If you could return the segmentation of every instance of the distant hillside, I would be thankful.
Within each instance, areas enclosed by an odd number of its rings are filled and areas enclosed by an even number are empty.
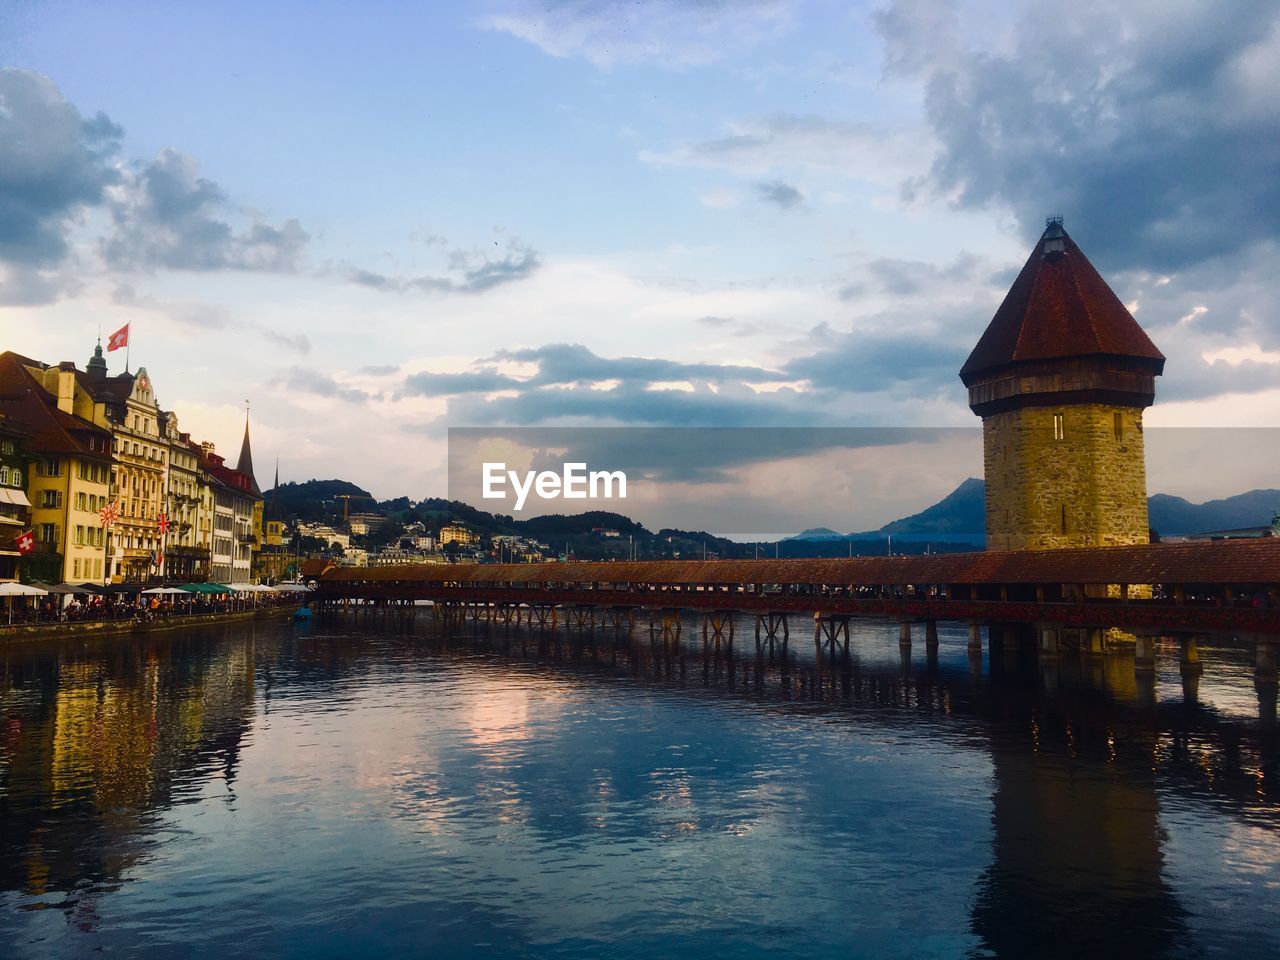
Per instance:
[[[982,479],[968,478],[942,500],[920,512],[884,525],[877,533],[897,535],[929,535],[975,543],[985,542],[985,485]]]
[[[834,540],[866,540],[891,536],[907,539],[931,538],[982,545],[985,541],[985,484],[981,479],[969,478],[941,501],[915,514],[886,524],[880,530],[849,534],[843,537],[824,527],[806,531],[793,539],[820,542]],[[1261,489],[1198,504],[1192,503],[1183,498],[1164,494],[1155,494],[1149,498],[1150,526],[1163,536],[1180,536],[1198,533],[1269,525],[1280,506],[1280,489]]]
[[[1258,489],[1226,498],[1195,504],[1183,498],[1158,493],[1148,498],[1150,525],[1163,536],[1173,536],[1269,525],[1274,515],[1280,511],[1280,489]]]

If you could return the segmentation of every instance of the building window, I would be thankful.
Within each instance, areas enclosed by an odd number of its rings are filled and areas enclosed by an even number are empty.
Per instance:
[[[14,487],[23,487],[23,482],[22,471],[16,468],[11,471],[11,482]]]
[[[1113,413],[1113,427],[1116,440],[1123,440],[1124,436],[1124,429],[1123,414],[1120,410]]]
[[[58,535],[57,525],[50,523],[39,524],[38,533],[38,538],[40,542],[48,544],[56,544],[58,539]]]
[[[77,510],[86,510],[88,501],[85,492],[78,492],[76,495],[75,505]]]
[[[1061,532],[1065,535],[1068,531],[1068,520],[1067,507],[1066,502],[1062,503],[1060,508],[1061,520]]]
[[[61,508],[63,504],[63,495],[61,491],[51,490],[44,490],[41,505],[42,508],[49,509],[54,509]]]
[[[52,477],[60,476],[60,461],[55,458],[46,458],[42,464],[42,471],[45,476]]]
[[[0,465],[0,485],[8,485],[10,481],[9,478],[9,469],[7,465]]]
[[[1061,413],[1054,413],[1053,418],[1054,440],[1063,440],[1065,437],[1065,415]]]

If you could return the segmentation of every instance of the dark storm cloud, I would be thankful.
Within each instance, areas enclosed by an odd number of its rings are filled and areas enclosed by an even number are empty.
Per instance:
[[[955,345],[944,338],[922,334],[870,334],[860,331],[834,332],[821,329],[816,335],[822,347],[811,355],[793,360],[786,369],[790,379],[809,381],[815,389],[852,393],[870,393],[908,387],[915,391],[932,393],[955,390],[957,372],[967,356],[967,349]]]
[[[116,232],[102,242],[103,255],[110,266],[123,269],[150,269],[158,267],[190,271],[235,270],[289,272],[295,270],[309,236],[296,220],[287,220],[276,226],[256,217],[242,230],[237,230],[231,219],[237,214],[218,184],[197,175],[194,159],[168,148],[138,172],[122,198],[112,203]]]
[[[485,441],[502,438],[534,452],[531,469],[559,469],[564,462],[583,462],[593,466],[605,464],[647,483],[714,483],[730,479],[732,469],[830,451],[897,445],[909,442],[945,444],[951,440],[981,441],[977,428],[944,429],[753,426],[720,427],[642,426],[612,427],[506,427],[454,428],[449,431],[451,497],[457,492],[478,501],[476,486],[486,449]]]
[[[583,388],[536,387],[523,390],[518,396],[487,399],[471,394],[455,396],[449,400],[446,420],[451,425],[502,423],[516,425],[532,425],[553,422],[605,423],[686,426],[785,426],[797,423],[826,422],[815,412],[790,403],[795,394],[786,390],[761,396],[746,388],[722,388],[717,392],[705,386],[694,390],[650,390],[639,384],[625,383],[611,390],[595,390]]]
[[[1273,235],[1280,212],[1280,119],[1275,68],[1280,7],[1266,0],[1249,0],[1231,5],[1078,3],[1065,10],[1060,3],[1038,0],[1028,5],[1013,31],[1011,48],[997,52],[968,49],[959,45],[955,4],[936,0],[900,0],[877,15],[889,70],[924,82],[926,114],[941,145],[928,178],[914,187],[954,196],[961,206],[1005,205],[1017,214],[1028,237],[1039,234],[1044,214],[1063,213],[1090,254],[1112,269],[1134,267],[1167,271],[1232,254]]]
[[[781,180],[773,180],[760,182],[756,184],[758,196],[764,202],[778,206],[781,210],[788,211],[794,209],[802,204],[804,200],[804,196],[799,189]]]

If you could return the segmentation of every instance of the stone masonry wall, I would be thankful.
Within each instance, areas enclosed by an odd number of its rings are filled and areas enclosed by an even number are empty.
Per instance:
[[[1060,407],[1029,407],[984,418],[984,454],[988,549],[1041,549],[1145,543],[1149,540],[1142,416],[1140,408],[1099,404],[1086,404]],[[1062,417],[1060,430],[1055,429],[1055,416]]]

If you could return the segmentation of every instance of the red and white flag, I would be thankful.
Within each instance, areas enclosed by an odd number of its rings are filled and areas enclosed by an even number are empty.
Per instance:
[[[18,553],[24,555],[34,552],[35,544],[34,530],[30,530],[19,535],[16,539],[16,548]]]
[[[164,537],[170,525],[170,521],[167,517],[166,513],[162,512],[157,516],[157,531],[160,537]]]
[[[127,322],[122,328],[110,334],[107,346],[107,353],[128,346],[130,325]]]
[[[109,529],[113,526],[117,519],[119,514],[119,500],[104,506],[99,512],[100,522],[100,526],[105,529]]]

